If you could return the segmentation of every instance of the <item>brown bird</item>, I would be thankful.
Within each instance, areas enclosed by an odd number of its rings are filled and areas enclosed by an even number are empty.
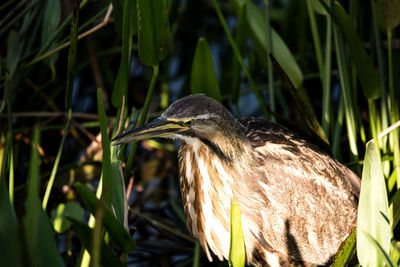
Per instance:
[[[228,258],[230,239],[230,210],[232,201],[236,201],[240,207],[247,263],[256,266],[306,266],[327,265],[331,262],[341,243],[349,234],[357,215],[357,204],[360,187],[360,180],[352,171],[325,153],[296,134],[281,126],[265,120],[252,118],[237,119],[217,101],[203,95],[191,95],[176,101],[158,118],[141,127],[129,131],[115,138],[114,145],[156,137],[177,139],[181,142],[178,153],[179,159],[181,193],[189,231],[201,244],[209,260],[212,261],[212,253],[221,260]]]

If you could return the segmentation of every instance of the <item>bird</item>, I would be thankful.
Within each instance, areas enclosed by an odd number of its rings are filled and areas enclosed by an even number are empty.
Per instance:
[[[246,263],[255,266],[325,266],[332,263],[334,256],[341,244],[351,232],[357,217],[357,208],[360,189],[360,179],[355,173],[323,151],[297,134],[278,124],[265,120],[252,117],[237,119],[221,103],[207,96],[198,94],[186,96],[172,103],[159,117],[144,125],[121,134],[113,139],[113,146],[158,137],[178,140],[180,144],[178,150],[179,177],[182,201],[189,233],[198,240],[210,262],[216,256],[219,260],[228,259],[230,242],[230,211],[232,203],[239,203],[246,258]]]

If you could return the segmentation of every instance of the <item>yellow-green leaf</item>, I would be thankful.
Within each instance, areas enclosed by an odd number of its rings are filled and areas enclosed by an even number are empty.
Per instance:
[[[232,203],[231,207],[230,230],[230,242],[229,261],[229,265],[235,267],[240,267],[245,266],[245,250],[244,239],[243,235],[241,219],[240,208],[238,203]]]

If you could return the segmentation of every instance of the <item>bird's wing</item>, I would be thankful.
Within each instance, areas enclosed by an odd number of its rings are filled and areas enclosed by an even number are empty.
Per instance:
[[[296,260],[321,264],[322,259],[328,260],[335,252],[348,233],[356,216],[357,201],[359,192],[359,179],[353,172],[314,145],[306,141],[298,135],[283,127],[268,121],[251,118],[239,120],[245,128],[246,137],[252,145],[258,160],[258,175],[254,175],[254,180],[248,183],[250,192],[259,192],[258,197],[264,199],[265,203],[254,209],[248,208],[253,212],[257,212],[264,225],[262,236],[273,248],[292,257]]]

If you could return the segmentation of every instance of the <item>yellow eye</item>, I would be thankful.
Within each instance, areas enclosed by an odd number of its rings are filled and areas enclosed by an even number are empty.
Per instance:
[[[189,127],[193,124],[194,119],[192,119],[185,121],[183,124],[184,126]]]

